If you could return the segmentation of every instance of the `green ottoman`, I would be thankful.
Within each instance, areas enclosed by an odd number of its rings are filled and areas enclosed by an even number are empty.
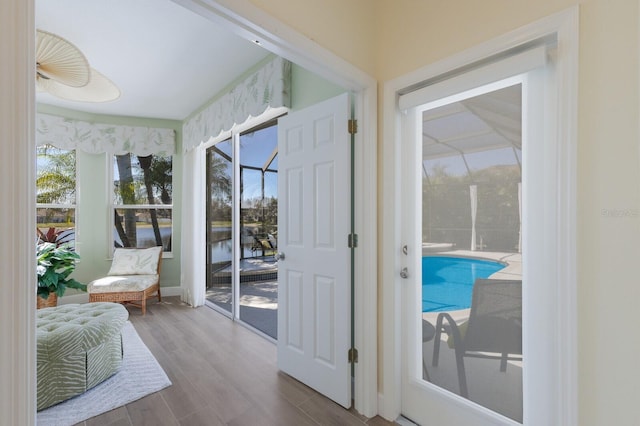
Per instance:
[[[71,304],[37,310],[37,409],[41,410],[80,394],[97,385],[115,373],[121,367],[123,354],[121,332],[122,327],[128,319],[128,311],[122,305],[108,302],[83,304]]]

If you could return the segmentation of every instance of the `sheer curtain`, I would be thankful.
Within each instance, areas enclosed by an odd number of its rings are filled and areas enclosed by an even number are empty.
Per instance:
[[[181,259],[181,279],[182,301],[194,307],[203,305],[205,300],[205,278],[206,235],[205,231],[206,227],[205,198],[204,149],[201,145],[185,153],[183,158],[184,164],[183,172],[182,193]]]
[[[474,251],[477,249],[476,232],[476,226],[477,204],[477,185],[470,185],[470,192],[471,214],[472,227],[471,230],[471,250]]]
[[[518,252],[522,254],[522,182],[518,182],[518,198],[519,226],[519,234],[518,232],[519,237],[518,244]]]

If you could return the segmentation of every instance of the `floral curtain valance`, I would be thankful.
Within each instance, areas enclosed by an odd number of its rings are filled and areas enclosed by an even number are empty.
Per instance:
[[[49,144],[61,149],[76,149],[93,154],[107,152],[114,154],[132,153],[141,156],[146,156],[152,154],[163,156],[173,155],[175,151],[175,131],[171,129],[92,123],[39,113],[36,118],[36,146]]]
[[[185,152],[225,131],[229,131],[236,125],[244,123],[248,118],[257,116],[265,112],[269,108],[290,107],[290,85],[291,65],[289,61],[276,57],[235,87],[229,92],[186,121],[183,126],[183,148]]]

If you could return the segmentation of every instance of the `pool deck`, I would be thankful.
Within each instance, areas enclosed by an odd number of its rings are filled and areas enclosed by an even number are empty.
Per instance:
[[[522,396],[523,382],[523,363],[519,361],[508,361],[506,372],[501,372],[499,368],[500,361],[496,360],[465,357],[464,361],[469,395],[469,400],[521,423],[523,416],[523,401]],[[459,390],[455,354],[455,350],[449,347],[447,343],[443,338],[440,345],[439,362],[437,367],[432,366],[433,352],[433,340],[423,344],[423,357],[429,376],[429,382],[458,396]]]

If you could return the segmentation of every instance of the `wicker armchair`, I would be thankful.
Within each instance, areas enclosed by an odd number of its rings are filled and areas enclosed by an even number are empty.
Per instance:
[[[158,246],[144,249],[117,248],[114,252],[112,264],[107,276],[93,281],[88,284],[87,289],[89,296],[89,302],[108,302],[127,303],[141,308],[142,314],[146,315],[146,302],[148,298],[156,296],[161,303],[161,294],[159,282],[162,256],[162,247]]]

